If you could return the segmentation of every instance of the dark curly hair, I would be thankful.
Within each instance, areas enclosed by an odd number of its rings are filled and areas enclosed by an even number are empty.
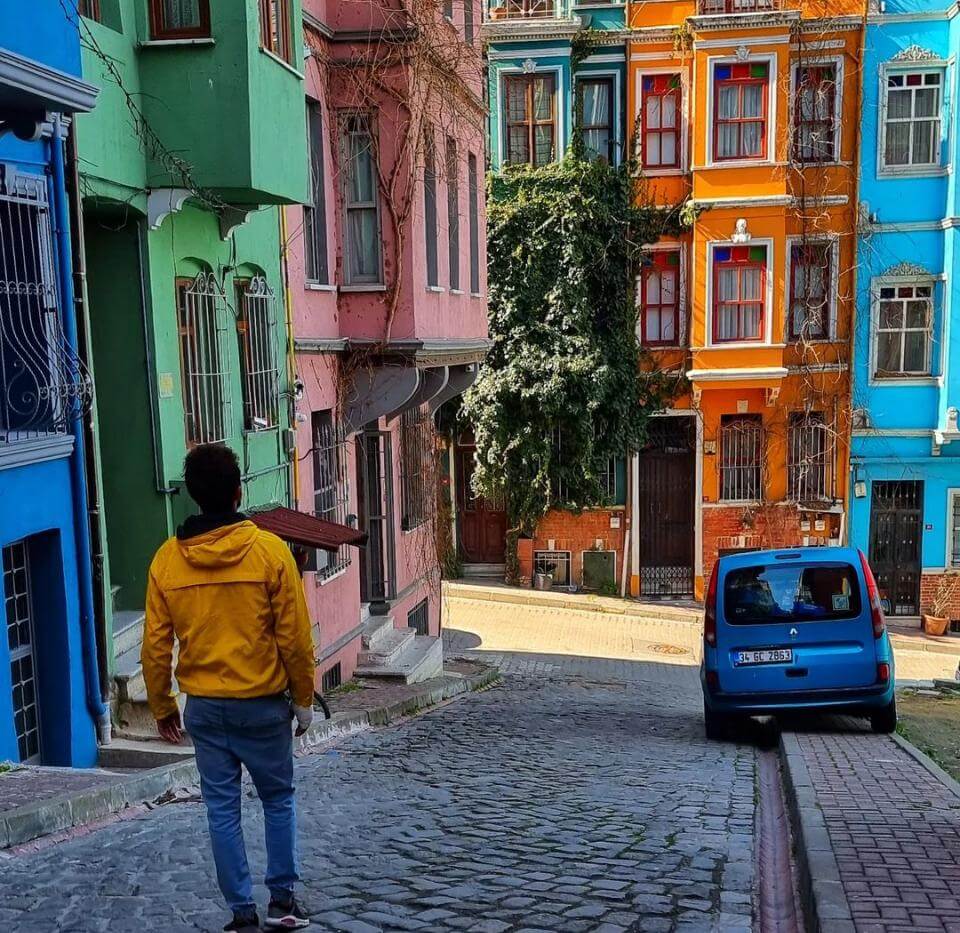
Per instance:
[[[233,450],[222,444],[206,444],[193,447],[188,453],[184,462],[184,475],[187,491],[204,513],[229,513],[235,510],[237,490],[241,487],[241,473],[237,457]]]

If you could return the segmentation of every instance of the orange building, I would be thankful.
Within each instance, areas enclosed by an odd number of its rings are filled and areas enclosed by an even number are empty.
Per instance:
[[[634,122],[634,147],[642,169],[641,200],[655,206],[685,204],[685,216],[694,218],[682,235],[652,244],[637,285],[639,339],[649,350],[644,366],[682,372],[687,382],[672,408],[653,423],[648,447],[632,460],[631,590],[641,596],[700,596],[717,556],[733,550],[838,542],[844,538],[849,450],[849,369],[855,269],[857,133],[865,5],[854,0],[781,5],[775,0],[656,0],[628,4],[628,114]]]

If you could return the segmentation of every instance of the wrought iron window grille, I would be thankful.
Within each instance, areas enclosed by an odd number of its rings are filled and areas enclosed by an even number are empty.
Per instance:
[[[241,379],[245,430],[253,431],[267,430],[277,426],[279,421],[279,370],[277,360],[277,319],[275,294],[262,276],[256,276],[247,281],[238,283],[237,294],[237,330],[240,347]]]

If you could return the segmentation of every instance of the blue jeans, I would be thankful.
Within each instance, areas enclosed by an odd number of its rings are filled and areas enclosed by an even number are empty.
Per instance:
[[[241,825],[241,763],[251,775],[263,808],[267,859],[265,883],[273,897],[289,898],[298,879],[293,772],[291,706],[283,695],[249,699],[223,699],[189,696],[183,722],[194,743],[219,886],[229,908],[236,913],[249,913],[256,909]]]

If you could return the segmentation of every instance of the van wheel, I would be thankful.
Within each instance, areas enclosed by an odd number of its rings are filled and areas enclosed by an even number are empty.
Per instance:
[[[870,715],[871,728],[874,733],[883,734],[890,734],[895,732],[897,724],[897,711],[895,698],[888,704]]]
[[[729,725],[729,717],[723,714],[711,710],[704,701],[704,719],[705,735],[708,740],[721,741],[727,738]]]

